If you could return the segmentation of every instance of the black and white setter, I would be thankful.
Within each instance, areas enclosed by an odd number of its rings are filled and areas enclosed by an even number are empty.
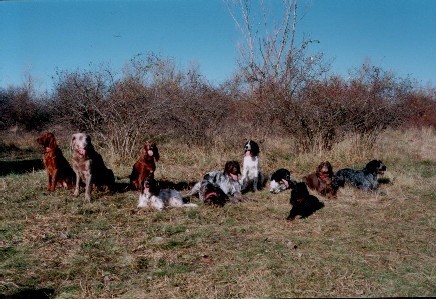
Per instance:
[[[316,211],[324,207],[324,204],[318,200],[318,198],[314,196],[309,194],[308,188],[304,182],[299,182],[294,185],[292,191],[291,189],[291,193],[290,204],[293,206],[287,218],[287,220],[293,221],[299,214],[303,218],[308,217]]]
[[[365,167],[361,170],[356,170],[347,168],[339,170],[334,174],[333,181],[333,185],[336,187],[342,187],[346,184],[349,184],[355,187],[367,192],[371,191],[376,193],[378,189],[378,175],[382,175],[387,168],[382,161],[378,160],[373,160],[368,162]]]
[[[260,149],[258,144],[252,140],[248,140],[244,146],[244,152],[243,167],[242,176],[240,180],[242,187],[242,192],[246,192],[251,191],[255,192],[262,187],[263,180],[262,175],[260,171],[259,158]]]
[[[241,185],[239,180],[240,170],[240,164],[236,161],[227,161],[223,171],[213,171],[204,175],[203,180],[196,183],[188,194],[184,196],[185,198],[198,194],[200,201],[204,202],[207,204],[214,204],[222,206],[229,201],[238,201],[241,197]]]
[[[143,180],[143,185],[141,193],[138,201],[137,208],[142,208],[151,207],[160,211],[168,207],[197,207],[197,205],[193,203],[184,203],[182,196],[179,192],[175,190],[165,189],[160,189],[157,183],[154,178],[148,177]]]
[[[291,189],[296,183],[295,179],[292,176],[290,171],[284,168],[281,168],[277,170],[271,175],[270,184],[270,192],[275,194],[279,193],[288,189]]]

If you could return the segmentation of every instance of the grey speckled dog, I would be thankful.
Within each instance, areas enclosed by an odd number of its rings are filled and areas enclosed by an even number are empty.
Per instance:
[[[198,194],[200,201],[220,205],[224,205],[227,201],[234,202],[241,201],[243,197],[241,193],[241,184],[239,180],[240,170],[240,164],[236,161],[229,161],[225,163],[224,171],[213,171],[204,175],[203,180],[195,184],[191,190],[185,197],[189,197]]]
[[[379,160],[372,160],[361,170],[355,170],[347,168],[339,170],[334,174],[333,179],[333,186],[337,188],[338,187],[343,187],[347,183],[355,187],[367,192],[372,191],[377,193],[378,187],[378,175],[382,174],[386,171],[387,167]]]

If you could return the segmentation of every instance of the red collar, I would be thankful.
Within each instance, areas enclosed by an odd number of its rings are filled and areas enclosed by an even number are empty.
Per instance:
[[[320,173],[318,176],[319,178],[324,180],[325,179],[330,177],[331,176],[327,173]]]

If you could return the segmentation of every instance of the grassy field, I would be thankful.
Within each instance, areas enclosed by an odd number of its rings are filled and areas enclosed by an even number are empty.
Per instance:
[[[195,209],[172,209],[162,212],[135,209],[139,193],[133,191],[112,194],[93,193],[93,202],[85,202],[83,193],[77,199],[67,190],[46,191],[46,176],[43,170],[22,174],[9,174],[0,177],[0,294],[8,295],[24,290],[44,290],[55,298],[220,298],[432,296],[436,295],[435,258],[436,182],[436,132],[430,129],[384,132],[371,150],[362,145],[364,141],[351,137],[328,152],[315,151],[305,154],[294,154],[292,140],[265,140],[261,145],[261,166],[267,174],[281,167],[289,168],[297,179],[310,172],[324,159],[328,159],[336,169],[347,167],[362,168],[371,158],[381,159],[388,167],[378,195],[369,194],[347,187],[340,190],[336,201],[319,197],[326,206],[309,217],[289,222],[285,220],[290,209],[289,192],[274,195],[265,190],[248,195],[258,201],[216,208],[202,205]],[[242,160],[242,148],[229,148],[219,142],[212,148],[194,148],[172,144],[158,144],[161,156],[156,173],[156,178],[177,182],[198,180],[204,172],[221,168],[226,160]],[[125,165],[111,165],[120,183],[127,182],[133,160]],[[26,146],[15,138],[18,147]],[[65,146],[64,153],[68,158],[70,154]]]

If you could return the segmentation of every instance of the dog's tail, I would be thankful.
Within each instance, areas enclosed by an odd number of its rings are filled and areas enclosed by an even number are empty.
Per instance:
[[[194,203],[185,203],[184,202],[183,207],[198,207],[198,205]]]
[[[183,199],[184,200],[185,200],[190,197],[195,195],[199,194],[199,193],[201,186],[201,181],[199,182],[197,182],[187,194],[182,197]]]

